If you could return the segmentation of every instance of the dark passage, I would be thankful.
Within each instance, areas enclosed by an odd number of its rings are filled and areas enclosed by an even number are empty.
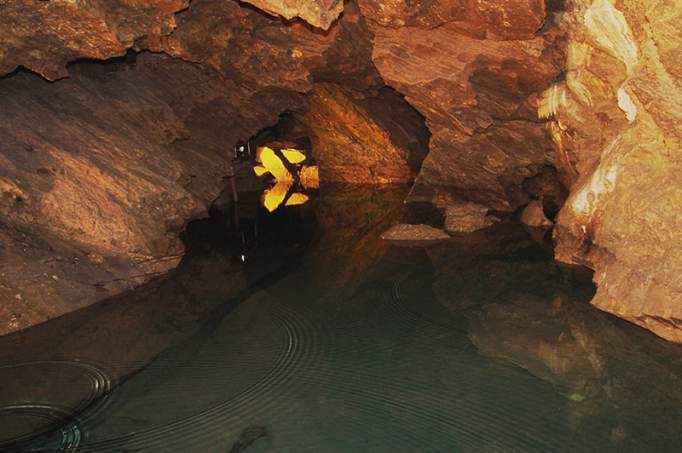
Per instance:
[[[214,212],[212,219],[193,223],[185,234],[189,253],[175,274],[132,293],[0,340],[0,443],[7,452],[228,452],[677,451],[682,441],[682,349],[592,308],[588,303],[594,289],[584,270],[559,266],[544,243],[517,226],[504,225],[424,249],[391,247],[378,236],[403,216],[404,187],[322,186],[318,197],[303,205],[284,207],[270,214],[258,205],[258,196],[243,195],[236,226],[234,212]]]

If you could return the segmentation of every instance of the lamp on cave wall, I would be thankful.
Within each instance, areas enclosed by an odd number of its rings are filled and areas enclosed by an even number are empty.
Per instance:
[[[237,160],[246,161],[251,159],[251,147],[249,141],[240,141],[235,144],[234,149],[234,159]]]

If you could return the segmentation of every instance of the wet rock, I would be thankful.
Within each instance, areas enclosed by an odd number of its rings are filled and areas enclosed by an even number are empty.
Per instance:
[[[682,246],[682,220],[678,207],[682,194],[680,155],[682,136],[679,127],[682,116],[680,53],[678,44],[682,36],[678,23],[682,15],[682,6],[670,0],[651,4],[628,0],[620,2],[580,0],[575,2],[560,24],[569,34],[566,80],[555,85],[546,93],[540,106],[540,115],[553,118],[550,128],[562,156],[558,170],[572,191],[559,215],[555,235],[557,258],[569,262],[586,264],[595,270],[595,281],[599,288],[592,302],[595,306],[642,326],[669,340],[682,342],[682,257],[678,252]]]
[[[344,4],[343,0],[246,0],[246,1],[271,14],[290,19],[298,17],[304,20],[313,26],[327,30],[343,11]]]
[[[433,243],[449,239],[451,237],[442,230],[423,224],[399,224],[392,227],[381,235],[382,239],[393,242],[420,245]]]
[[[556,149],[543,123],[538,121],[535,104],[537,98],[557,77],[563,65],[561,42],[555,34],[550,33],[528,39],[507,41],[473,38],[464,34],[457,24],[449,22],[436,28],[375,26],[374,63],[388,85],[405,95],[406,100],[424,116],[431,134],[430,149],[415,184],[449,191],[496,210],[512,211],[528,202],[529,198],[521,188],[523,181],[536,175],[542,167],[555,165]]]
[[[445,213],[445,230],[449,233],[469,233],[489,227],[500,220],[491,215],[488,215],[489,209],[479,204],[471,202],[450,202],[446,208]]]
[[[523,210],[521,216],[521,222],[532,227],[539,227],[543,228],[552,226],[553,222],[547,218],[544,212],[542,203],[537,200],[532,200]]]
[[[230,450],[230,453],[239,453],[243,451],[249,447],[253,444],[258,440],[267,436],[268,435],[266,427],[262,426],[250,426],[245,428],[237,442],[235,442]]]
[[[311,134],[313,153],[320,167],[321,178],[326,181],[379,184],[405,182],[413,180],[427,149],[428,133],[419,116],[403,99],[390,91],[385,91],[378,97],[366,99],[354,99],[349,91],[336,85],[320,84],[314,89],[309,98],[309,111],[301,118]]]

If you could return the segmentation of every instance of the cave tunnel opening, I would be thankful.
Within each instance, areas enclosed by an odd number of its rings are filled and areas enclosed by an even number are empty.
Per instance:
[[[649,234],[654,203],[635,221],[622,223],[635,178],[640,168],[661,175],[651,162],[627,160],[641,153],[631,138],[648,131],[647,114],[632,118],[632,109],[650,109],[629,84],[654,59],[609,53],[623,45],[644,55],[654,47],[640,35],[638,4],[560,0],[384,2],[375,0],[130,2],[39,2],[29,8],[17,0],[0,14],[0,450],[15,453],[273,451],[277,452],[552,451],[677,451],[682,441],[682,350],[608,312],[674,340],[679,335],[678,317],[668,300],[668,260],[651,258],[665,234]],[[669,40],[671,14],[656,17],[655,39]],[[661,45],[659,70],[671,81],[668,48]],[[659,87],[646,85],[653,106],[670,109],[655,98]],[[614,128],[619,133],[606,152],[599,148]],[[640,189],[647,202],[662,188]],[[615,99],[607,86],[621,86]],[[633,105],[625,119],[621,106]]]

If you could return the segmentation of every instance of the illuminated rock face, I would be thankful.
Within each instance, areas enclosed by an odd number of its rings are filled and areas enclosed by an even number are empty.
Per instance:
[[[537,30],[541,28],[545,20],[545,0],[508,0],[503,2],[496,0],[424,0],[416,2],[407,0],[358,0],[362,13],[367,17],[381,25],[391,27],[399,27],[406,26],[432,29],[449,23],[457,26],[462,32],[474,37],[485,39],[523,39],[532,38]]]
[[[555,234],[557,259],[593,267],[598,290],[593,302],[595,306],[642,326],[669,340],[682,342],[682,254],[682,219],[678,204],[682,197],[681,163],[682,137],[679,126],[682,119],[682,73],[680,69],[682,5],[672,0],[651,2],[595,0],[574,1],[574,9],[564,17],[561,27],[569,32],[566,80],[547,92],[540,113],[553,119],[551,128],[562,158],[558,169],[572,192],[560,213]]]
[[[327,30],[338,17],[343,10],[343,0],[246,0],[246,1],[271,14],[283,17],[287,19],[300,18],[314,26],[322,29]]]
[[[179,236],[189,219],[206,216],[209,205],[222,190],[232,156],[231,147],[238,140],[256,133],[265,124],[276,124],[280,110],[303,108],[300,94],[251,93],[218,76],[213,70],[159,55],[141,54],[134,60],[110,65],[84,64],[73,66],[71,77],[52,85],[34,74],[19,74],[0,83],[3,107],[0,111],[0,237],[0,335],[41,322],[132,288],[174,268],[185,252]]]
[[[574,0],[570,2],[533,0],[388,0],[339,1],[253,0],[251,7],[220,0],[123,0],[53,1],[15,0],[0,6],[0,76],[23,66],[52,81],[69,75],[65,65],[79,59],[105,59],[125,55],[129,49],[168,53],[173,59],[140,55],[138,64],[73,65],[73,79],[52,85],[22,73],[0,80],[3,107],[0,111],[0,207],[3,274],[0,286],[2,333],[47,319],[125,289],[175,265],[183,250],[176,236],[188,219],[201,215],[220,189],[219,181],[227,171],[225,148],[276,122],[279,114],[291,110],[309,126],[323,180],[362,182],[404,182],[417,178],[408,200],[427,201],[452,212],[453,200],[472,202],[487,210],[514,211],[530,203],[537,215],[549,197],[559,208],[565,200],[551,184],[530,190],[529,183],[550,170],[570,192],[555,228],[556,258],[593,267],[599,289],[593,304],[675,341],[682,342],[681,217],[678,213],[682,106],[680,52],[682,6],[673,0]],[[270,17],[255,8],[290,20]],[[562,3],[568,10],[554,14]]]
[[[352,94],[336,85],[322,84],[315,89],[309,98],[309,111],[301,118],[310,131],[314,155],[320,165],[320,174],[323,181],[376,184],[405,182],[413,180],[427,149],[428,132],[424,127],[419,115],[396,94],[387,91],[375,98],[357,100],[352,98]]]
[[[0,250],[3,267],[0,275],[0,335],[56,317],[132,288],[174,268],[185,252],[178,235],[189,220],[206,215],[207,209],[223,188],[223,179],[228,172],[232,145],[277,122],[280,112],[304,110],[304,92],[312,88],[314,71],[322,78],[333,71],[342,71],[361,88],[378,84],[365,47],[340,41],[339,36],[354,32],[363,43],[363,23],[351,7],[346,19],[328,34],[318,33],[299,23],[288,26],[231,1],[196,0],[191,9],[176,18],[180,28],[172,36],[141,31],[144,38],[125,32],[131,43],[106,38],[118,56],[131,45],[168,52],[177,59],[143,53],[112,64],[78,63],[70,67],[71,76],[52,85],[34,75],[19,73],[0,82],[3,104],[0,110],[0,207]],[[9,71],[21,63],[51,79],[64,76],[63,64],[77,57],[107,58],[113,55],[108,47],[98,42],[105,32],[84,19],[77,30],[63,24],[71,17],[65,11],[56,15],[62,25],[44,41],[39,33],[16,53],[17,39],[0,40],[2,71]],[[164,22],[166,1],[149,7],[144,14],[126,14],[125,3],[107,2],[109,20],[120,19],[116,30],[120,33],[151,18]],[[51,20],[40,15],[44,8],[77,8],[71,2],[35,2],[41,8],[21,10],[25,23],[49,24]],[[89,35],[94,53],[62,52],[56,43],[68,42],[74,32]],[[35,64],[13,59],[12,55],[35,58]],[[0,35],[16,31],[3,26]],[[316,177],[309,171],[304,176],[310,182]],[[297,195],[291,201],[292,205],[304,201]],[[49,26],[33,28],[49,31]]]
[[[437,198],[448,192],[497,210],[512,211],[529,201],[528,195],[521,190],[523,181],[536,175],[541,167],[555,165],[555,148],[544,125],[538,120],[535,107],[537,98],[559,74],[563,63],[557,37],[552,33],[527,39],[527,31],[511,40],[476,39],[466,35],[459,22],[446,22],[437,28],[377,26],[373,28],[375,38],[372,59],[386,83],[405,95],[405,99],[424,116],[431,134],[430,151],[421,168],[416,185],[437,192],[431,196]],[[536,20],[533,27],[539,27],[544,20]]]

